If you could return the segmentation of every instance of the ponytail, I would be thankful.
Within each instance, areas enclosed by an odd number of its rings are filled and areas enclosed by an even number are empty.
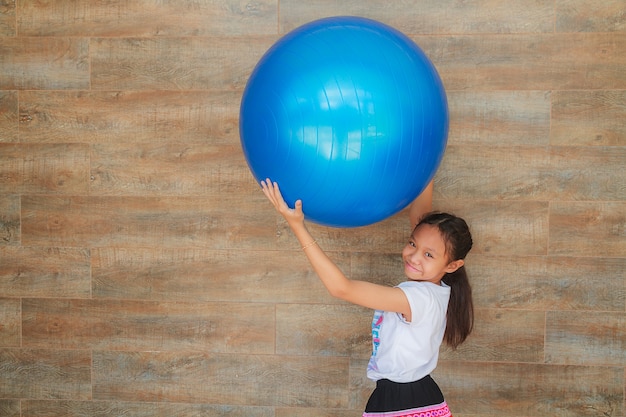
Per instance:
[[[466,271],[465,266],[461,267],[453,272],[445,274],[442,281],[451,288],[447,313],[447,322],[443,340],[454,349],[464,342],[473,329],[474,313],[471,288]],[[471,249],[473,242],[467,223],[461,218],[448,213],[432,212],[427,214],[421,219],[416,227],[426,223],[437,227],[446,243],[446,251],[450,262],[464,258]]]
[[[454,272],[445,275],[442,280],[447,285],[450,287],[450,298],[447,311],[447,322],[444,337],[445,342],[454,349],[464,342],[471,332],[473,328],[474,318],[474,313],[471,287],[469,283],[468,277],[464,266],[462,266]]]

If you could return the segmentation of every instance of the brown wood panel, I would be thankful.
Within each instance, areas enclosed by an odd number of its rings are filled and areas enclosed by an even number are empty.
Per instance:
[[[580,33],[528,35],[431,36],[415,38],[434,62],[448,90],[555,90],[596,89],[626,89],[626,72],[622,70],[626,64],[626,33],[615,33]]]
[[[451,145],[503,146],[514,146],[518,145],[543,146],[548,144],[551,120],[550,113],[551,93],[544,91],[449,91],[448,96],[450,122],[448,142]]]
[[[583,312],[549,311],[547,315],[546,338],[546,363],[615,366],[626,366],[626,312],[615,312],[587,311]],[[622,271],[622,281],[626,278]]]
[[[24,417],[21,413],[21,407],[20,400],[0,399],[0,415],[7,417]]]
[[[22,417],[61,416],[66,417],[97,417],[120,416],[147,417],[196,417],[200,416],[223,417],[274,417],[273,408],[268,407],[198,404],[189,404],[158,402],[93,401],[47,400],[28,400],[22,402]]]
[[[332,228],[309,223],[308,227],[320,246],[327,251],[345,251],[375,253],[400,253],[411,233],[408,214],[406,210],[400,212],[394,216],[372,225],[354,228]],[[302,249],[289,230],[286,222],[281,219],[277,224],[277,246],[281,249],[289,250]]]
[[[277,407],[275,413],[275,417],[291,417],[295,416],[302,417],[353,417],[356,415],[360,414],[354,410],[338,410],[332,409],[310,408],[281,408]]]
[[[240,145],[213,145],[208,142],[202,143],[176,142],[172,140],[164,143],[93,145],[91,161],[91,193],[101,195],[212,195],[259,192],[259,188],[248,167]]]
[[[201,38],[132,38],[128,39],[106,38],[92,39],[90,44],[91,62],[91,88],[95,90],[118,89],[143,90],[242,90],[254,66],[264,53],[276,40],[276,36],[261,36],[252,38],[243,37]]]
[[[16,1],[5,0],[0,3],[0,36],[16,36]]]
[[[447,197],[468,199],[476,197],[492,200],[537,200],[541,201],[598,200],[613,200],[620,201],[626,199],[626,185],[624,177],[615,177],[615,173],[623,169],[626,158],[626,148],[618,147],[586,147],[566,146],[544,147],[522,146],[470,146],[452,145],[447,148],[436,182],[438,191]]]
[[[88,88],[90,79],[89,66],[89,45],[87,39],[79,38],[54,38],[0,37],[0,48],[3,58],[0,62],[0,89],[9,90],[38,89],[79,89]]]
[[[592,254],[609,257],[622,257],[626,252],[626,203],[622,201],[613,202],[555,202],[550,205],[550,237],[549,252],[554,255],[585,256]]]
[[[64,0],[47,3],[27,1],[20,1],[18,29],[22,36],[200,36],[211,35],[274,34],[277,30],[277,0],[263,0],[250,3],[242,3],[237,1],[187,0],[172,2],[164,2],[156,0],[145,0],[130,2],[119,1],[102,3],[85,0]]]
[[[550,133],[550,142],[554,145],[570,145],[574,146],[587,145],[625,147],[626,143],[626,127],[624,121],[626,117],[626,91],[619,90],[617,91],[564,91],[554,92],[552,98],[552,123]]]
[[[551,155],[550,148],[546,146],[502,146],[492,145],[468,146],[452,145],[447,147],[441,167],[437,177],[437,191],[447,198],[464,199],[507,200],[532,200],[547,201],[551,195],[550,182],[545,180],[546,175],[556,169],[551,166]]]
[[[575,416],[584,417],[596,417],[600,415],[622,416],[624,411],[624,369],[619,367],[563,366],[532,364],[506,364],[482,362],[441,361],[433,376],[440,386],[454,415],[460,414],[479,415],[504,415],[516,417],[538,416],[547,415],[557,417]]]
[[[29,296],[34,297],[89,297],[91,292],[90,275],[90,253],[88,249],[55,247],[25,247],[0,247],[0,293],[6,296],[17,297]]]
[[[626,161],[626,147],[602,147],[598,146],[592,147],[585,146],[579,147],[569,146],[565,147],[550,147],[550,170],[546,175],[552,201],[615,201],[622,202],[626,201],[626,175],[623,175]]]
[[[269,407],[199,404],[190,404],[159,402],[94,401],[48,400],[27,400],[22,402],[22,412],[21,417],[61,416],[66,417],[97,417],[120,416],[147,417],[196,417],[200,416],[223,417],[274,417],[273,408]],[[19,413],[16,417],[20,417]]]
[[[89,146],[81,144],[26,144],[0,143],[0,176],[3,180],[0,184],[0,192],[7,193],[33,193],[44,194],[48,193],[63,194],[77,194],[86,193],[89,185]]]
[[[0,298],[0,347],[19,347],[21,343],[21,303],[20,299],[12,298]]]
[[[305,2],[294,0],[280,0],[280,15],[281,31],[285,32],[316,18],[340,15],[357,15],[379,20],[391,25],[406,33],[508,33],[551,32],[553,28],[554,11],[552,3],[542,1],[533,1],[530,8],[527,2],[516,0],[499,3],[486,0],[461,3],[451,0],[428,0],[416,2],[411,0],[389,1],[382,0],[362,1],[346,1],[320,0]]]
[[[372,348],[371,337],[371,323],[373,311],[371,310],[351,305],[318,305],[280,304],[276,307],[276,353],[284,355],[333,356],[369,357]]]
[[[466,262],[473,289],[474,302],[477,307],[546,310],[624,311],[626,307],[626,293],[624,271],[626,271],[626,260],[622,258],[547,256],[516,256],[470,255]]]
[[[350,408],[352,408],[362,412],[365,408],[367,401],[375,387],[375,382],[368,379],[366,374],[369,358],[351,358],[350,365],[350,383],[351,387],[350,398]]]
[[[124,247],[146,246],[151,247],[201,247],[218,249],[237,247],[259,248],[271,243],[274,237],[274,225],[253,221],[261,217],[273,216],[273,208],[265,201],[265,197],[260,192],[258,197],[222,195],[219,199],[215,197],[59,197],[25,196],[22,200],[22,244],[29,246],[36,245],[77,247],[101,247],[105,246]]]
[[[547,255],[549,227],[548,219],[549,211],[547,202],[502,202],[482,200],[445,200],[440,204],[448,211],[467,219],[474,243],[471,253],[509,256],[542,255]]]
[[[18,91],[0,91],[0,142],[18,142]]]
[[[141,301],[35,299],[24,299],[22,307],[22,344],[26,347],[44,347],[62,349],[157,350],[182,351],[187,350],[236,353],[269,354],[274,352],[274,332],[275,322],[274,307],[268,304],[252,303],[196,303]]]
[[[0,352],[0,397],[5,398],[60,399],[68,399],[87,400],[91,399],[91,355],[89,351],[69,350],[2,348]]]
[[[609,0],[602,2],[597,2],[585,0],[556,0],[555,4],[556,8],[556,14],[555,29],[559,32],[595,32],[626,31],[626,14],[624,13],[625,7],[623,0]]]
[[[361,252],[352,254],[352,260],[350,272],[350,276],[354,279],[363,280],[389,286],[395,286],[406,279],[401,254],[404,245],[398,245],[397,251],[393,253],[375,253],[377,252],[367,253]],[[401,243],[406,244],[410,235],[409,229],[407,228],[406,242]]]
[[[473,332],[463,344],[454,351],[444,345],[441,354],[441,360],[485,361],[490,362],[518,362],[541,363],[544,357],[545,315],[543,311],[512,310],[498,309],[482,309],[478,308],[475,312],[475,324]]]
[[[2,194],[2,198],[0,198],[0,246],[15,246],[20,244],[20,196],[16,194]]]
[[[105,144],[113,143],[130,145],[139,142],[166,143],[171,140],[183,142],[194,141],[214,144],[239,143],[238,128],[238,115],[241,93],[233,91],[218,92],[200,91],[78,91],[22,91],[20,95],[20,141],[34,143],[49,142],[66,143],[75,142]],[[4,123],[0,122],[0,130]]]
[[[346,407],[348,399],[348,358],[326,357],[321,361],[317,358],[301,356],[213,354],[182,352],[108,352],[96,351],[93,355],[93,396],[95,400],[190,402],[207,402],[217,404],[276,406],[296,406],[333,408]],[[208,380],[216,383],[207,384]]]
[[[92,250],[92,264],[93,296],[99,298],[124,299],[140,299],[206,302],[215,301],[264,303],[268,302],[293,303],[336,302],[328,293],[312,270],[304,255],[290,251],[174,249],[102,248]],[[331,258],[343,269],[349,269],[350,262],[348,254],[332,253]]]

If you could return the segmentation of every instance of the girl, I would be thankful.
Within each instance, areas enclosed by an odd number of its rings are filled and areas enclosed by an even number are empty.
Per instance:
[[[414,202],[409,211],[414,230],[402,253],[405,274],[408,280],[393,288],[363,281],[352,280],[346,277],[317,244],[305,226],[301,200],[296,201],[294,209],[287,206],[277,184],[267,179],[260,184],[265,195],[287,222],[315,271],[331,295],[346,301],[375,310],[372,326],[373,352],[368,365],[367,376],[376,382],[376,387],[366,406],[364,417],[384,416],[403,417],[415,417],[428,416],[447,417],[451,414],[439,388],[430,375],[437,365],[439,348],[443,340],[454,349],[465,340],[473,327],[473,307],[470,287],[464,266],[464,259],[472,245],[471,235],[465,220],[449,214],[429,212],[432,202],[432,182]]]

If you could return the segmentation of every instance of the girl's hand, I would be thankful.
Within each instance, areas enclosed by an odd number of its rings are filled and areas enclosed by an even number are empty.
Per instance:
[[[285,219],[290,225],[297,223],[304,223],[304,216],[302,208],[302,200],[296,200],[294,208],[290,208],[285,201],[276,182],[273,182],[268,178],[261,181],[261,185],[263,192],[265,195],[275,208]]]

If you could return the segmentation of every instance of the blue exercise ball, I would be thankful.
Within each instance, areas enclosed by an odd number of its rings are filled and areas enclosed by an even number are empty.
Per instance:
[[[240,135],[243,151],[252,174],[259,181],[269,178],[278,182],[286,202],[291,206],[301,198],[306,219],[318,224],[335,227],[358,227],[372,224],[392,216],[406,207],[419,195],[433,178],[445,152],[448,130],[448,111],[445,90],[436,69],[421,49],[409,38],[394,28],[373,20],[358,17],[344,16],[317,20],[295,29],[277,41],[262,57],[252,72],[243,92],[240,110]]]

